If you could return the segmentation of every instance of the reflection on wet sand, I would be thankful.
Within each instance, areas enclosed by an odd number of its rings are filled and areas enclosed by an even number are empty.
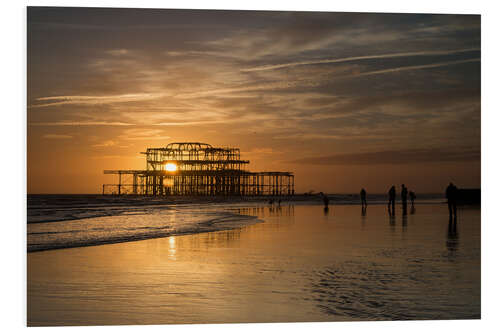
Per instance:
[[[457,220],[456,215],[454,219],[450,218],[449,220],[448,227],[446,243],[446,246],[450,253],[452,253],[458,250],[459,244],[459,235],[457,229]]]
[[[389,224],[391,232],[393,233],[397,230],[395,229],[396,223],[396,219],[394,215],[389,215]]]
[[[369,261],[353,260],[332,264],[317,272],[311,283],[311,291],[314,296],[305,298],[316,301],[318,309],[338,320],[352,319],[359,320],[407,320],[418,319],[427,316],[431,319],[479,318],[479,277],[474,270],[478,257],[469,263],[464,271],[464,262],[448,271],[442,260],[447,257],[448,262],[459,263],[458,259],[455,255],[459,245],[459,237],[456,218],[449,220],[447,232],[446,245],[449,252],[449,256],[438,256],[437,252],[433,257],[417,256],[413,251],[418,252],[419,243],[412,250],[407,242],[413,238],[410,232],[408,235],[408,216],[402,214],[401,219],[401,235],[402,247],[392,249],[389,247],[380,252],[385,257],[392,258],[389,262],[378,260],[376,253],[372,253]],[[396,218],[392,213],[389,217],[390,233],[396,233]],[[475,280],[467,281],[468,285],[461,285],[456,279],[467,275],[475,276]],[[477,305],[477,310],[467,309],[469,300]],[[361,226],[365,226],[367,216],[361,212]],[[451,284],[445,276],[454,276],[454,280]],[[414,215],[416,211],[413,206],[409,214]],[[423,263],[432,263],[428,268]],[[459,293],[456,288],[463,288]],[[473,281],[476,287],[469,284]],[[429,295],[433,295],[430,303]],[[410,216],[412,221],[416,216]],[[420,307],[421,311],[414,310]],[[459,311],[459,306],[464,308]]]
[[[325,217],[329,215],[329,207],[327,206],[323,208],[323,212]]]
[[[241,214],[257,216],[263,222],[235,229],[108,245],[28,253],[28,322],[32,325],[71,325],[262,322],[360,320],[479,318],[480,312],[480,210],[464,211],[461,217],[461,238],[460,251],[468,256],[450,256],[443,253],[457,253],[458,234],[453,226],[447,236],[448,251],[443,244],[444,221],[448,217],[446,206],[419,206],[419,215],[410,215],[406,232],[403,219],[391,215],[388,229],[385,205],[371,205],[369,214],[360,215],[359,206],[335,206],[335,214],[324,215],[323,205],[303,205],[272,207],[267,206],[238,208]]]
[[[291,205],[280,205],[260,206],[239,208],[235,209],[236,213],[243,215],[258,216],[262,218],[269,217],[290,216],[294,216],[294,205],[290,204]]]

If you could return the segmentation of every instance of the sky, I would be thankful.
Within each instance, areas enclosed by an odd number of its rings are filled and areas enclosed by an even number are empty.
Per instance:
[[[146,165],[142,152],[148,147],[162,147],[171,142],[193,141],[240,148],[252,171],[290,171],[295,173],[296,192],[358,193],[362,186],[370,193],[384,193],[391,185],[404,183],[418,193],[443,192],[450,180],[460,187],[480,187],[481,134],[480,49],[480,15],[382,14],[368,13],[228,11],[145,9],[28,7],[27,52],[27,193],[100,193],[103,183],[114,183],[114,176],[102,174],[104,169],[144,169]]]

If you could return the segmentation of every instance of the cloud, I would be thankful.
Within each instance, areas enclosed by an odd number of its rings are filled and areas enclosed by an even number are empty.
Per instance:
[[[422,56],[450,55],[453,54],[469,52],[474,51],[481,51],[477,48],[470,48],[468,49],[454,50],[432,51],[428,51],[410,52],[363,56],[341,58],[335,59],[329,59],[306,61],[286,63],[285,64],[269,65],[250,68],[245,69],[241,69],[242,72],[247,72],[262,71],[279,69],[298,66],[323,64],[338,63],[349,62],[361,60],[393,58],[403,57]]]
[[[128,54],[130,52],[126,49],[115,49],[106,51],[104,52],[113,56],[120,56]]]
[[[28,126],[132,126],[135,125],[130,123],[116,122],[94,121],[57,121],[55,122],[30,122],[29,121]]]
[[[49,139],[57,139],[55,140],[64,139],[70,139],[74,137],[70,135],[56,134],[47,134],[42,136],[44,137],[42,138]]]
[[[116,142],[112,140],[108,140],[104,141],[104,142],[92,145],[94,147],[108,147],[115,146],[116,144]]]
[[[119,140],[133,141],[148,140],[166,140],[170,139],[170,136],[164,135],[164,131],[161,129],[154,129],[136,128],[131,129],[127,129],[120,135],[118,137]]]
[[[35,104],[30,105],[30,108],[35,108],[71,104],[89,104],[93,105],[100,104],[121,103],[143,101],[157,99],[165,96],[165,94],[139,93],[134,94],[111,95],[107,96],[54,96],[37,98],[36,101],[42,102],[49,101],[49,103]]]
[[[472,149],[455,150],[437,149],[420,149],[398,150],[392,150],[371,152],[340,154],[323,156],[302,158],[288,161],[290,163],[321,165],[369,165],[392,164],[408,164],[423,163],[446,162],[455,162],[480,161],[480,150]]]
[[[262,147],[260,148],[252,148],[251,150],[244,152],[240,152],[243,154],[256,154],[261,155],[259,154],[271,155],[282,154],[282,152],[274,150],[273,148],[269,147]]]
[[[345,77],[358,77],[372,75],[376,75],[396,72],[412,70],[432,68],[447,66],[472,62],[480,62],[482,58],[475,58],[471,59],[467,59],[454,61],[436,63],[423,65],[407,66],[391,68],[381,70],[364,72],[350,75]]]

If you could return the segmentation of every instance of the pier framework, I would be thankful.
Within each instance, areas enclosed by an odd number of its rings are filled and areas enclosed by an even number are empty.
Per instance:
[[[263,195],[282,196],[294,194],[294,175],[290,172],[267,171],[263,172],[252,172],[245,169],[250,161],[241,159],[239,148],[215,147],[204,143],[189,142],[171,143],[162,148],[149,148],[143,153],[146,158],[146,170],[104,170],[104,174],[118,175],[118,183],[112,184],[103,184],[102,193],[120,195],[124,194],[162,196],[176,195],[213,196],[254,196]]]

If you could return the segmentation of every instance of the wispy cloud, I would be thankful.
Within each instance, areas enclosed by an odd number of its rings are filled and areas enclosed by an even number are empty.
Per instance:
[[[272,70],[285,68],[299,66],[310,65],[325,64],[336,63],[351,62],[361,60],[379,59],[390,58],[408,57],[417,56],[425,56],[448,55],[469,52],[474,51],[478,51],[481,49],[473,48],[467,49],[453,50],[433,51],[423,51],[413,52],[395,53],[389,54],[373,55],[350,57],[341,58],[333,59],[329,59],[306,61],[286,63],[282,64],[270,65],[256,67],[244,69],[241,69],[242,72],[250,72]]]
[[[44,137],[42,138],[49,139],[54,139],[58,140],[63,139],[70,139],[74,137],[70,135],[58,134],[47,134],[42,136]]]
[[[416,149],[370,152],[332,155],[313,157],[309,157],[287,161],[293,163],[320,165],[364,165],[387,164],[401,164],[424,163],[444,162],[467,161],[480,161],[480,151],[475,149],[453,150],[448,150],[442,149]]]
[[[107,140],[101,143],[93,144],[92,146],[94,147],[101,148],[115,146],[116,144],[116,142],[112,140]]]
[[[112,95],[104,96],[54,96],[37,98],[36,101],[41,102],[47,102],[49,103],[34,104],[30,105],[30,108],[35,108],[71,104],[89,104],[93,105],[100,104],[121,103],[143,101],[157,99],[165,96],[165,94],[141,93],[137,93],[135,94]]]
[[[479,62],[482,60],[479,58],[474,58],[470,59],[467,59],[454,61],[442,62],[430,64],[410,66],[397,67],[374,71],[371,71],[353,74],[346,77],[356,77],[372,75],[376,75],[396,72],[414,70],[432,68],[448,66],[459,64],[474,62]]]
[[[106,51],[104,52],[113,56],[120,56],[129,54],[129,51],[126,49],[115,49]]]
[[[55,122],[29,122],[28,125],[31,126],[133,126],[135,125],[130,123],[116,122],[93,121],[57,121]]]
[[[164,134],[164,132],[162,129],[132,128],[133,129],[128,129],[124,131],[121,135],[117,138],[121,140],[132,141],[137,141],[146,140],[150,141],[157,140],[166,140],[170,139],[170,136]]]

